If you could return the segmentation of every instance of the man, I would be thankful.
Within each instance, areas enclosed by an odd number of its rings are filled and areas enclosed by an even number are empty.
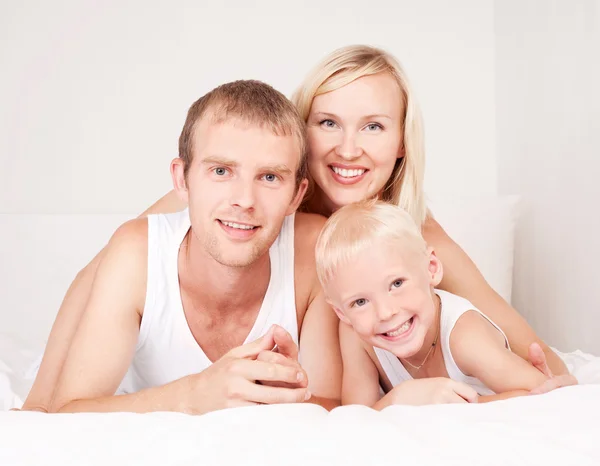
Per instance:
[[[307,188],[306,145],[303,124],[291,102],[270,86],[256,81],[238,81],[218,87],[191,105],[180,139],[180,155],[170,164],[175,190],[189,208],[180,213],[137,219],[122,226],[112,237],[99,264],[86,308],[70,347],[49,410],[56,412],[99,411],[177,411],[199,414],[226,407],[265,403],[314,401],[331,408],[340,400],[341,364],[337,334],[337,316],[326,306],[314,269],[314,243],[325,220],[316,215],[295,213]],[[298,364],[298,333],[302,365]]]

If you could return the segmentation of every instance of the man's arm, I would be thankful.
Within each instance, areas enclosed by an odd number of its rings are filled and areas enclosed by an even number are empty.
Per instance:
[[[112,397],[128,368],[133,356],[137,340],[146,287],[147,239],[147,220],[139,219],[127,223],[120,227],[111,239],[98,266],[89,299],[67,355],[50,408],[51,411],[112,411],[121,409],[133,397]]]
[[[423,228],[423,235],[428,244],[433,247],[444,266],[444,275],[439,287],[444,290],[465,298],[503,329],[515,353],[527,360],[529,348],[532,343],[538,343],[545,353],[548,364],[555,375],[569,374],[565,364],[535,333],[524,318],[491,287],[466,253],[450,238],[439,224],[432,218],[428,218]]]
[[[146,290],[147,236],[147,220],[139,219],[123,225],[113,236],[98,267],[88,303],[68,353],[50,409],[54,412],[125,411],[133,412],[172,411],[200,414],[217,409],[261,403],[288,403],[305,401],[307,388],[284,388],[255,385],[255,380],[262,380],[292,383],[298,380],[298,368],[255,360],[260,352],[273,348],[275,342],[272,329],[260,339],[233,349],[200,374],[193,374],[160,387],[153,387],[133,394],[113,396],[134,355]]]
[[[478,400],[482,402],[509,398],[515,396],[528,395],[531,390],[546,382],[547,377],[529,363],[505,347],[504,337],[494,326],[476,311],[469,311],[459,318],[450,337],[450,346],[453,357],[460,370],[466,375],[475,377],[496,393],[496,395],[482,396]]]

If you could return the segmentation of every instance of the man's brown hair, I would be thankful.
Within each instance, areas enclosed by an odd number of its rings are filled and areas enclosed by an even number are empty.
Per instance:
[[[300,159],[296,175],[296,190],[302,180],[307,177],[307,143],[304,123],[293,104],[281,93],[265,83],[254,80],[240,80],[221,85],[209,92],[199,99],[190,107],[179,141],[179,157],[184,161],[184,172],[186,177],[193,158],[193,139],[197,122],[206,116],[210,117],[212,122],[219,123],[232,119],[239,119],[250,124],[269,129],[278,136],[294,136],[298,142],[300,153]]]

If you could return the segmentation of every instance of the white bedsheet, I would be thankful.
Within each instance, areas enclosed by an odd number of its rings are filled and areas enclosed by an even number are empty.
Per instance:
[[[0,412],[0,450],[0,465],[67,464],[143,464],[147,466],[173,464],[327,464],[478,465],[483,464],[514,465],[600,465],[600,359],[581,352],[559,353],[571,371],[583,385],[561,389],[546,395],[525,397],[482,405],[450,405],[419,407],[396,406],[379,413],[364,407],[352,406],[339,408],[329,413],[315,405],[266,406],[222,411],[198,417],[166,413],[144,415],[110,414],[49,415],[37,413],[4,411],[21,405],[32,381],[32,363],[39,351],[25,350],[17,339],[0,334]]]
[[[489,404],[473,405],[443,405],[420,407],[393,406],[380,413],[358,405],[338,408],[329,413],[315,405],[263,406],[220,411],[199,417],[167,413],[143,415],[127,414],[101,414],[51,415],[28,412],[0,412],[0,464],[19,466],[38,464],[112,465],[116,464],[175,465],[234,464],[279,465],[283,464],[442,465],[591,465],[600,465],[600,385],[567,387],[545,395],[519,398]]]

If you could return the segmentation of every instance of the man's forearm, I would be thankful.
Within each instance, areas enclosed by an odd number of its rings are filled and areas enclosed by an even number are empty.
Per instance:
[[[177,387],[174,382],[164,386],[149,388],[130,394],[109,396],[90,399],[83,399],[70,401],[60,406],[53,406],[50,412],[66,413],[89,412],[124,412],[143,413],[163,411],[186,412],[185,404],[182,399],[178,394]]]

